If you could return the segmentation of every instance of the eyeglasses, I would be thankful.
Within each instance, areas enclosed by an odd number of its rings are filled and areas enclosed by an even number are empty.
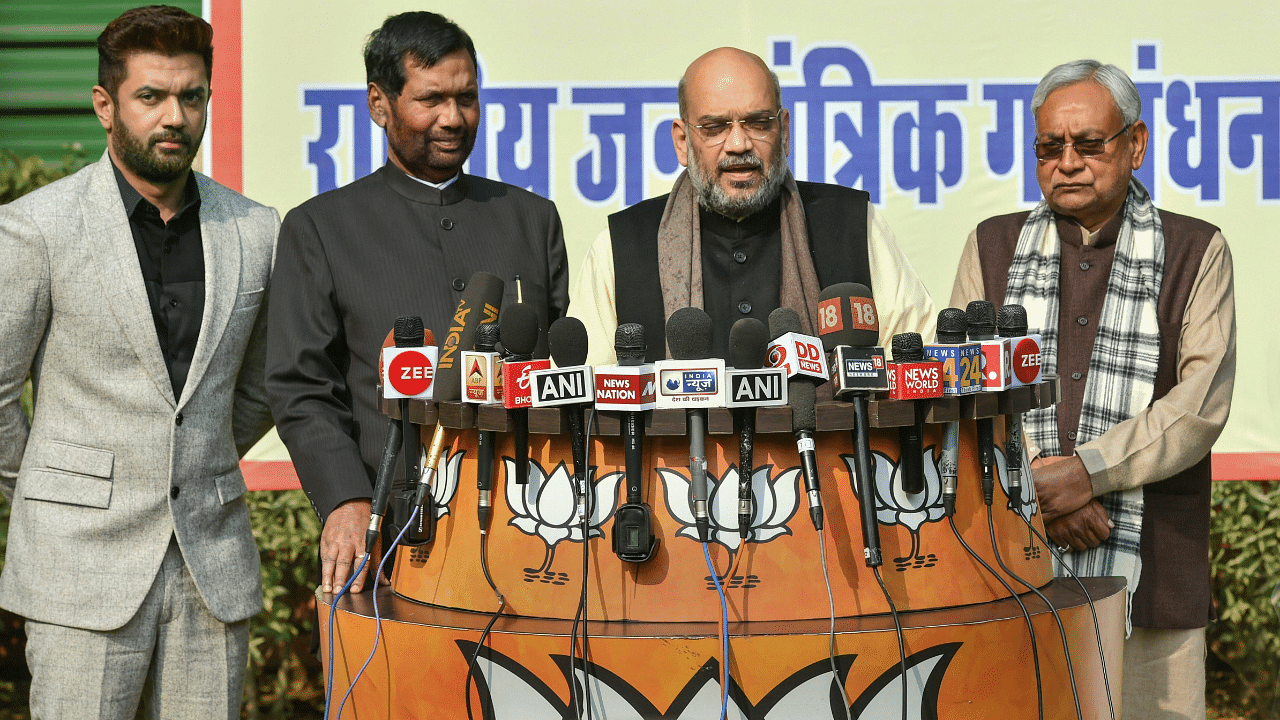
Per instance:
[[[730,135],[730,130],[733,125],[740,124],[747,136],[756,140],[764,140],[769,138],[775,130],[775,121],[779,119],[779,114],[764,116],[753,116],[737,120],[717,120],[694,126],[708,146],[716,146],[724,143]]]
[[[1033,145],[1034,152],[1037,158],[1042,161],[1052,160],[1061,158],[1067,147],[1073,147],[1077,155],[1081,157],[1093,157],[1104,153],[1106,145],[1116,139],[1130,129],[1133,124],[1128,124],[1106,140],[1093,138],[1075,140],[1069,144],[1058,141],[1051,141],[1041,142],[1037,140]]]

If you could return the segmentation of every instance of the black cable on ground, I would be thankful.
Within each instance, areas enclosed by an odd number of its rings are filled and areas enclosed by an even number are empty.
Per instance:
[[[970,547],[959,532],[952,516],[948,516],[948,520],[955,536],[970,556],[977,560],[1010,594],[1020,607],[1026,621],[1030,636],[1037,692],[1038,710],[1038,720],[1044,720],[1043,691],[1040,665],[1036,635],[1030,614],[1022,600],[1010,584]]]
[[[878,566],[872,566],[873,572],[889,606],[895,627],[900,655],[900,668],[902,684],[902,720],[907,720],[908,711],[907,706],[907,674],[905,645],[903,632],[896,607],[884,583]]]
[[[1069,645],[1064,625],[1057,609],[1041,591],[1016,574],[1005,564],[999,551],[995,535],[992,505],[987,504],[987,512],[989,532],[992,549],[999,565],[1004,572],[1034,593],[1046,604],[1053,616],[1060,632],[1077,716],[1077,720],[1083,720],[1073,666],[1070,656]]]

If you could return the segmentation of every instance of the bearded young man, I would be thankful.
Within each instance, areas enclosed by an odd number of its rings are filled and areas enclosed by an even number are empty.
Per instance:
[[[315,197],[288,213],[281,228],[275,281],[272,292],[267,381],[277,425],[308,497],[324,523],[321,539],[321,587],[326,593],[340,589],[360,560],[370,516],[374,476],[388,427],[377,407],[377,367],[383,341],[399,316],[418,315],[438,339],[445,337],[467,281],[475,271],[491,272],[507,282],[503,305],[516,302],[514,279],[520,277],[525,302],[535,309],[545,330],[567,307],[567,271],[561,224],[554,203],[522,189],[461,172],[477,136],[481,110],[475,50],[471,38],[453,22],[431,12],[408,12],[390,17],[371,36],[364,51],[370,117],[387,132],[388,163],[381,169],[346,186]],[[355,579],[350,590],[361,593],[367,577]]]
[[[0,209],[0,476],[0,489],[12,505],[0,605],[25,617],[33,718],[238,718],[248,645],[248,619],[262,608],[258,553],[250,529],[238,459],[271,425],[263,379],[266,292],[279,216],[190,169],[205,129],[212,63],[212,27],[178,8],[155,6],[128,11],[109,24],[98,39],[99,77],[91,99],[109,143],[101,160]],[[29,426],[18,401],[28,371],[35,387],[35,414]]]
[[[1055,407],[1026,413],[1025,426],[1037,493],[1047,532],[1081,576],[1121,575],[1127,577],[1132,631],[1124,645],[1123,718],[1205,718],[1205,625],[1213,618],[1208,555],[1211,484],[1210,452],[1228,417],[1235,372],[1235,319],[1231,255],[1221,232],[1208,223],[1155,208],[1147,190],[1132,174],[1143,164],[1149,135],[1141,116],[1141,97],[1132,80],[1119,68],[1086,59],[1055,67],[1038,84],[1031,102],[1036,125],[1037,178],[1045,198],[1034,210],[987,219],[968,237],[950,300],[959,307],[977,299],[1025,305],[1030,325],[1042,333],[1044,372],[1062,377],[1062,399]]]
[[[679,84],[680,118],[673,122],[672,138],[679,161],[689,169],[678,177],[670,195],[649,199],[609,217],[609,228],[597,238],[584,261],[569,312],[583,321],[591,337],[589,363],[606,365],[614,361],[613,334],[619,323],[638,322],[644,326],[650,361],[666,357],[665,320],[675,310],[688,306],[702,307],[713,320],[712,350],[727,359],[729,330],[735,321],[748,316],[766,322],[771,311],[783,305],[797,309],[806,333],[817,335],[817,306],[821,288],[839,282],[860,282],[874,290],[884,345],[894,333],[913,331],[932,337],[935,321],[932,300],[865,192],[839,186],[795,181],[786,163],[791,124],[776,77],[758,56],[733,48],[717,48],[691,63]]]

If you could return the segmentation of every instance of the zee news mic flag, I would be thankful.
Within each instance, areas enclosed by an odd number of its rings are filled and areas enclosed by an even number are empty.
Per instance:
[[[435,346],[413,348],[403,348],[389,347],[383,349],[383,384],[385,398],[405,398],[427,400],[433,399],[434,384],[438,350]]]

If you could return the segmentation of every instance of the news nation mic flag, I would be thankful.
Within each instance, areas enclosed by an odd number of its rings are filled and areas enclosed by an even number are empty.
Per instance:
[[[657,392],[656,375],[653,365],[644,364],[635,366],[604,366],[597,368],[594,375],[596,409],[601,410],[628,412],[638,412],[655,409]]]
[[[384,396],[388,398],[406,398],[428,400],[433,399],[438,350],[435,346],[415,348],[400,348],[392,347],[384,348],[382,360]]]

